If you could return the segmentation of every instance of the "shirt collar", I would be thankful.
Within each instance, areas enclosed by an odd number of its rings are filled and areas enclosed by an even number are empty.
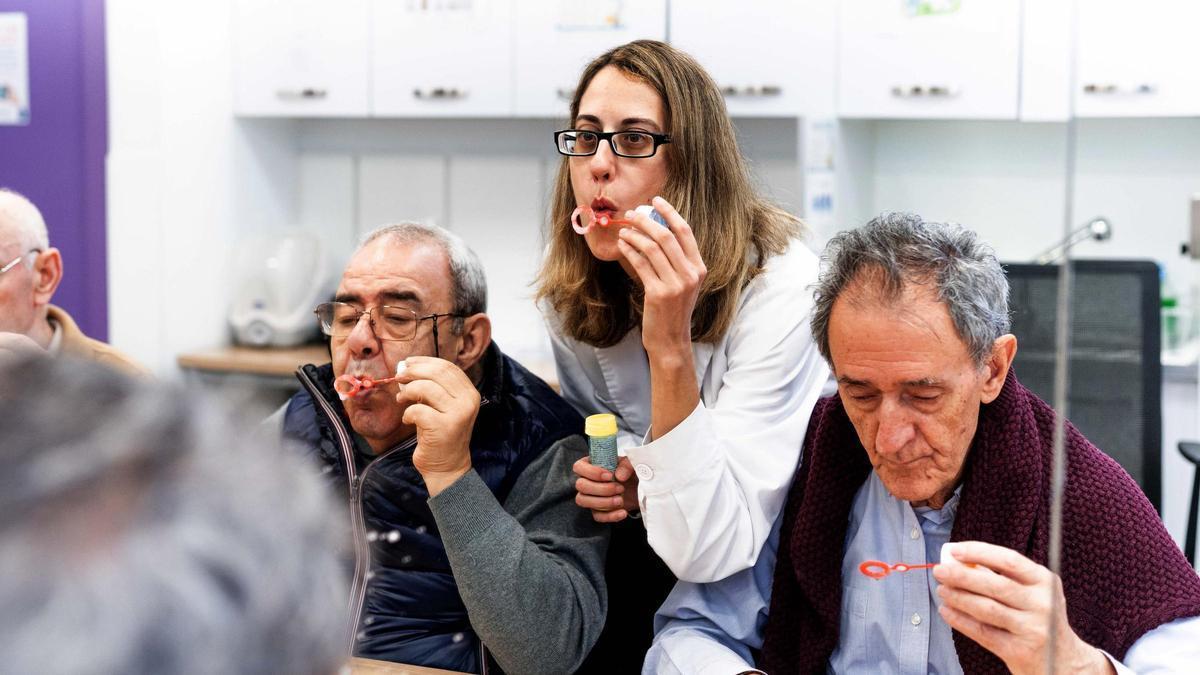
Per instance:
[[[913,507],[915,514],[922,519],[937,524],[948,521],[952,521],[956,513],[960,498],[962,487],[961,483],[954,491],[952,495],[940,509],[935,509],[929,506]]]

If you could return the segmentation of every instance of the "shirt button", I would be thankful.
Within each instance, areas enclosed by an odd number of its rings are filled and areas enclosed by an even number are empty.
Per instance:
[[[919,626],[921,622],[921,618],[918,613],[914,613],[910,620],[911,624],[915,626]]]
[[[913,527],[910,531],[910,537],[912,540],[916,540],[920,538],[920,533],[919,528]]]
[[[654,476],[654,472],[652,468],[645,464],[638,464],[635,468],[635,472],[640,481],[648,481],[652,480]]]

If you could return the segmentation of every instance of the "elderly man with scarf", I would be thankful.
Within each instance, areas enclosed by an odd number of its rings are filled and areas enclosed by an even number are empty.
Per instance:
[[[679,584],[656,618],[658,633],[643,672],[739,673],[910,673],[1043,672],[1052,654],[1057,673],[1184,672],[1200,661],[1200,581],[1131,477],[1068,424],[1066,430],[1067,478],[1064,504],[1061,579],[1047,569],[1054,411],[1019,383],[1010,369],[1018,342],[1008,331],[1007,280],[993,253],[966,230],[893,213],[835,237],[826,250],[827,266],[818,285],[812,331],[838,382],[838,396],[820,400],[810,421],[803,454],[784,513],[756,567],[712,585]],[[861,573],[860,564],[868,560],[938,565],[876,580]]]

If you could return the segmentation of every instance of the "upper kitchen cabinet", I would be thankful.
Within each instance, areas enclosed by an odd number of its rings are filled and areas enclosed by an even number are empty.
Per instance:
[[[522,0],[515,4],[515,109],[518,116],[565,118],[579,77],[586,64],[610,48],[638,39],[664,40],[666,28],[666,0]]]
[[[835,15],[833,4],[825,0],[765,0],[749,3],[738,3],[725,0],[689,0],[670,3],[670,42],[693,56],[704,66],[724,94],[729,113],[734,116],[795,116],[815,112],[828,114],[830,105],[821,103],[833,90],[832,34]]]
[[[852,118],[1017,119],[1019,95],[1021,0],[841,0],[839,23],[837,95],[839,115]]]
[[[1078,2],[1077,67],[1075,96],[1076,114],[1082,117],[1115,117],[1200,116],[1200,40],[1196,37],[1200,24],[1200,3],[1183,0],[1146,0],[1136,3],[1113,0],[1088,0]]]
[[[512,4],[511,0],[372,0],[371,43],[372,113],[377,116],[434,117],[468,117],[511,116],[513,112]]]
[[[233,0],[234,55],[234,114],[250,116],[365,116],[369,111],[368,52],[368,0]]]

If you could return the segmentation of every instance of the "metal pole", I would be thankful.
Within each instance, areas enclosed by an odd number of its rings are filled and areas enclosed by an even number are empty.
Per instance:
[[[1048,553],[1049,568],[1056,575],[1061,575],[1062,521],[1063,499],[1065,484],[1065,424],[1068,408],[1070,345],[1071,293],[1073,281],[1071,251],[1067,245],[1059,270],[1056,315],[1056,351],[1054,408],[1056,412],[1053,439],[1053,462],[1051,484],[1050,527]],[[1066,147],[1063,240],[1069,240],[1073,229],[1073,205],[1075,193],[1075,172],[1077,133],[1077,123],[1075,115],[1075,91],[1077,84],[1076,48],[1077,44],[1078,0],[1072,0],[1071,7],[1069,43],[1069,89],[1066,131]],[[1048,629],[1047,674],[1054,675],[1057,647],[1057,618],[1060,614],[1062,597],[1054,592],[1052,602],[1052,614]]]

